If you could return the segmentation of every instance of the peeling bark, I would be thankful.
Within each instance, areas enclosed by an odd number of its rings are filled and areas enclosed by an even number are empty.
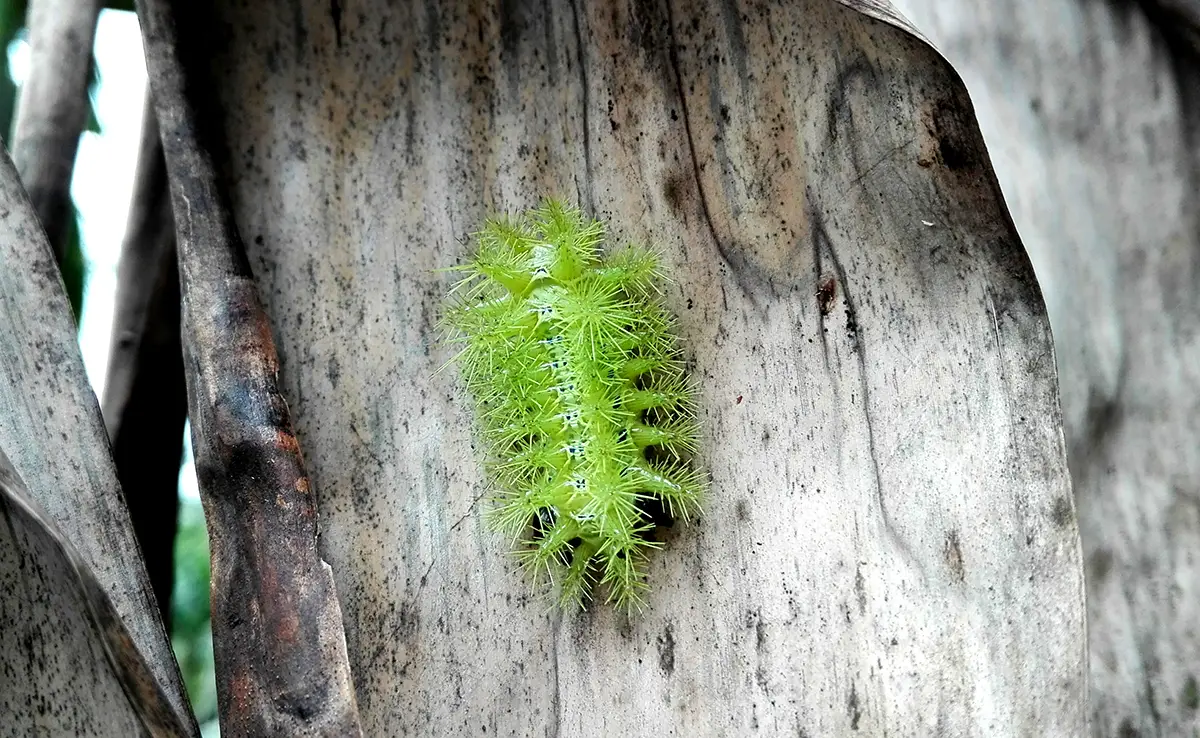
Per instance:
[[[210,53],[206,11],[193,3],[147,0],[138,3],[152,87],[171,187],[181,274],[186,376],[196,462],[212,548],[213,627],[222,735],[229,737],[269,735],[336,736],[361,734],[331,569],[318,555],[316,505],[285,401],[278,387],[279,366],[269,327],[214,165],[213,150],[220,151],[219,134],[209,123],[213,102],[203,62]]]
[[[178,481],[187,406],[180,333],[180,300],[174,229],[165,164],[152,102],[147,98],[131,208],[119,264],[116,302],[102,409],[126,503],[163,621],[169,624],[169,602],[173,584],[173,551],[178,511]]]

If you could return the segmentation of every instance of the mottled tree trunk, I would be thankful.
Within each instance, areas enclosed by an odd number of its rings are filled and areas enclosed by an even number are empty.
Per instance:
[[[1066,0],[944,3],[907,0],[901,4],[958,67],[973,95],[1000,180],[1046,296],[1062,380],[1063,409],[1087,572],[1091,683],[1091,719],[1093,735],[1190,736],[1200,732],[1200,478],[1200,209],[1200,58],[1194,39],[1200,15],[1188,0],[1137,3]]]
[[[324,550],[337,580],[365,733],[549,735],[806,734],[1078,735],[1084,722],[1086,682],[1081,561],[1060,423],[1050,334],[1032,271],[1006,212],[959,79],[940,57],[905,31],[828,0],[751,5],[686,3],[460,3],[334,5],[313,1],[299,4],[220,2],[214,58],[234,210],[279,346],[283,380],[317,491]],[[704,450],[714,483],[703,520],[674,530],[651,565],[649,608],[628,622],[600,606],[582,614],[549,612],[482,521],[484,486],[466,399],[433,330],[448,280],[434,270],[464,258],[463,240],[490,212],[523,209],[545,195],[563,196],[608,221],[615,241],[649,242],[662,249],[676,281],[667,295],[701,386]]]

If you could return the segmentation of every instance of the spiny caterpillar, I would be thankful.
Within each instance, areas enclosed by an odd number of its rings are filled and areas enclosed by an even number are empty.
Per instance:
[[[455,359],[474,399],[489,454],[488,475],[496,490],[488,523],[514,540],[522,567],[560,587],[560,604],[583,606],[599,582],[617,608],[640,608],[646,585],[643,571],[648,551],[662,545],[652,537],[656,521],[686,520],[697,514],[707,475],[691,466],[698,435],[694,389],[684,373],[680,352],[672,335],[674,320],[659,300],[662,274],[657,256],[649,249],[628,247],[603,256],[599,250],[605,234],[603,223],[550,199],[524,216],[491,218],[475,236],[477,249],[471,262],[453,269],[467,273],[453,288],[445,319],[451,342],[461,348]]]

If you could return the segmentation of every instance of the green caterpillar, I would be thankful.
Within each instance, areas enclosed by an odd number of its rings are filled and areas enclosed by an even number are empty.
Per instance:
[[[603,224],[552,199],[521,217],[489,219],[475,237],[477,249],[471,262],[455,269],[467,274],[452,290],[445,318],[451,341],[459,350],[455,360],[474,399],[489,454],[488,475],[496,490],[487,521],[515,541],[522,567],[560,587],[560,604],[584,606],[598,583],[607,589],[608,601],[623,609],[640,609],[646,585],[644,571],[648,551],[662,545],[652,537],[656,522],[687,521],[698,513],[708,476],[692,466],[699,432],[694,387],[685,375],[680,352],[672,333],[674,320],[659,300],[662,274],[657,256],[649,249],[629,247],[605,256],[599,250],[605,234]]]

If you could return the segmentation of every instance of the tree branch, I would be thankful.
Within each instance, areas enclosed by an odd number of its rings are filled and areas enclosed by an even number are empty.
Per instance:
[[[279,365],[271,333],[213,158],[221,145],[208,118],[217,112],[205,65],[212,45],[204,30],[209,20],[194,3],[139,0],[138,6],[176,217],[184,324],[185,365],[194,447],[211,540],[214,643],[222,733],[227,737],[267,735],[361,735],[332,572],[318,554],[316,507],[285,400],[278,385]]]
[[[169,601],[173,583],[173,550],[178,510],[178,478],[182,449],[182,435],[187,408],[180,331],[180,302],[174,226],[170,203],[166,169],[152,101],[147,96],[132,203],[120,259],[115,311],[102,407],[118,475],[163,621],[169,624]]]
[[[12,147],[13,160],[25,189],[46,232],[59,265],[64,263],[69,218],[73,217],[70,205],[70,183],[79,140],[88,116],[89,100],[87,91],[94,36],[100,5],[96,0],[31,0],[27,16],[31,53],[29,77],[21,88]]]

